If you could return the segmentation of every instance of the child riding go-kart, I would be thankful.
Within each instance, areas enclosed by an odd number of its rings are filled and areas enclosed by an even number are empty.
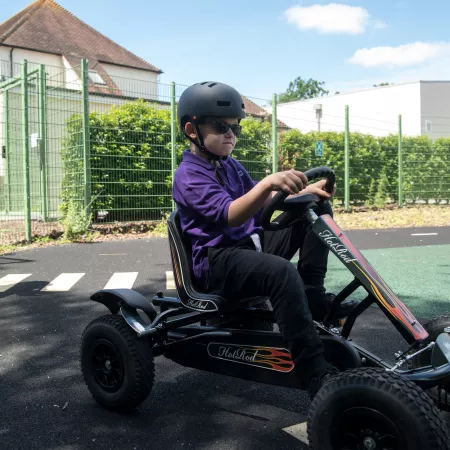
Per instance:
[[[307,220],[312,230],[355,277],[338,295],[324,320],[314,324],[324,346],[326,359],[341,371],[326,382],[312,402],[308,419],[308,437],[311,448],[327,450],[336,449],[398,449],[419,450],[448,449],[448,430],[439,410],[450,410],[448,399],[450,376],[450,317],[442,316],[421,324],[391,290],[329,215],[316,216],[315,210],[322,200],[310,193],[288,198],[284,191],[279,191],[264,209],[260,220],[265,230],[282,229],[299,220]],[[190,262],[190,247],[184,240],[181,232],[178,212],[174,211],[168,220],[170,250],[178,296],[171,299],[158,292],[151,301],[135,291],[127,289],[98,291],[90,298],[107,306],[111,313],[92,321],[84,330],[81,346],[81,364],[85,382],[96,401],[109,409],[128,410],[140,405],[150,393],[154,382],[154,357],[163,356],[185,366],[254,381],[292,388],[300,388],[299,380],[293,373],[294,363],[280,334],[266,325],[276,323],[272,311],[261,307],[266,298],[249,298],[234,302],[211,293],[199,292],[193,283]],[[349,338],[356,319],[369,307],[376,304],[409,345],[407,351],[396,353],[396,365],[390,365]],[[342,323],[335,318],[339,305],[361,286],[368,294]],[[304,172],[308,179],[324,178],[334,185],[334,172],[325,166]],[[284,212],[273,220],[275,211]]]

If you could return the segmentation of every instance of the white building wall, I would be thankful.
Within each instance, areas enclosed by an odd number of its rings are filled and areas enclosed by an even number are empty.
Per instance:
[[[148,100],[158,99],[158,73],[123,67],[110,64],[102,63],[104,69],[125,96],[141,98]],[[166,100],[170,100],[169,96]]]
[[[82,83],[78,75],[64,56],[63,55],[62,60],[63,64],[66,71],[65,74],[65,84],[67,89],[81,91],[82,87]],[[81,60],[80,63],[81,65]]]
[[[403,135],[414,136],[421,134],[421,107],[420,82],[374,88],[366,90],[340,94],[278,105],[277,118],[291,127],[306,132],[318,130],[318,121],[313,106],[317,104],[322,104],[322,117],[320,121],[320,131],[345,131],[345,106],[349,105],[350,125],[350,131],[364,133],[379,136],[384,136],[398,133],[398,115],[402,113],[403,129]]]
[[[12,76],[15,77],[20,76],[22,68],[21,64],[24,59],[28,61],[28,71],[38,69],[40,64],[46,65],[47,78],[49,86],[59,86],[64,87],[65,79],[65,68],[61,56],[14,48],[12,55]],[[10,47],[0,46],[0,66],[8,73],[7,78],[11,77]]]
[[[450,81],[435,82],[431,81],[421,81],[421,124],[422,134],[428,135],[433,139],[440,137],[450,137]]]

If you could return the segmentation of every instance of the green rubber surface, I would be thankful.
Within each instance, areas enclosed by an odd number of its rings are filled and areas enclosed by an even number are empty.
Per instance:
[[[361,252],[393,291],[408,308],[419,318],[428,318],[439,314],[450,313],[450,245],[435,245],[416,247],[380,249],[374,250],[362,250]],[[337,293],[348,284],[354,277],[337,258],[334,254],[330,252],[328,270],[325,284],[328,292]],[[360,287],[350,298],[363,299],[366,295],[366,291]]]

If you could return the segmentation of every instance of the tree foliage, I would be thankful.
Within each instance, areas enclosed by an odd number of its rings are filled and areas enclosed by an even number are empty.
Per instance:
[[[326,95],[330,92],[323,88],[325,82],[320,82],[311,78],[308,80],[304,80],[300,77],[297,77],[295,80],[289,83],[289,86],[286,91],[279,96],[279,102],[282,103],[299,100],[303,100],[322,96]]]

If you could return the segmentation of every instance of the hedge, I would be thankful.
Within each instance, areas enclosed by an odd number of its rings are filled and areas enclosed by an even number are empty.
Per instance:
[[[108,220],[137,220],[160,219],[162,214],[171,209],[171,139],[170,112],[140,100],[113,107],[106,113],[93,113],[89,115],[92,211],[108,211]],[[398,165],[398,136],[378,137],[357,133],[350,133],[350,197],[353,204],[378,204],[397,201]],[[427,136],[403,138],[403,187],[406,201],[432,200],[449,200],[450,139],[440,138],[433,142]],[[278,151],[280,170],[296,167],[300,170],[322,165],[327,165],[335,170],[338,182],[337,198],[343,198],[344,164],[344,133],[330,132],[318,132],[302,133],[297,130],[290,130],[280,134]],[[243,130],[233,154],[247,168],[254,179],[261,180],[271,170],[271,123],[257,119],[248,118],[242,121]],[[63,179],[61,210],[66,213],[70,201],[80,201],[84,200],[82,121],[80,115],[73,115],[67,123],[67,135],[62,150]],[[188,141],[177,132],[177,160],[180,161],[183,149],[188,148]],[[324,145],[324,157],[315,157],[315,144],[319,139]]]

